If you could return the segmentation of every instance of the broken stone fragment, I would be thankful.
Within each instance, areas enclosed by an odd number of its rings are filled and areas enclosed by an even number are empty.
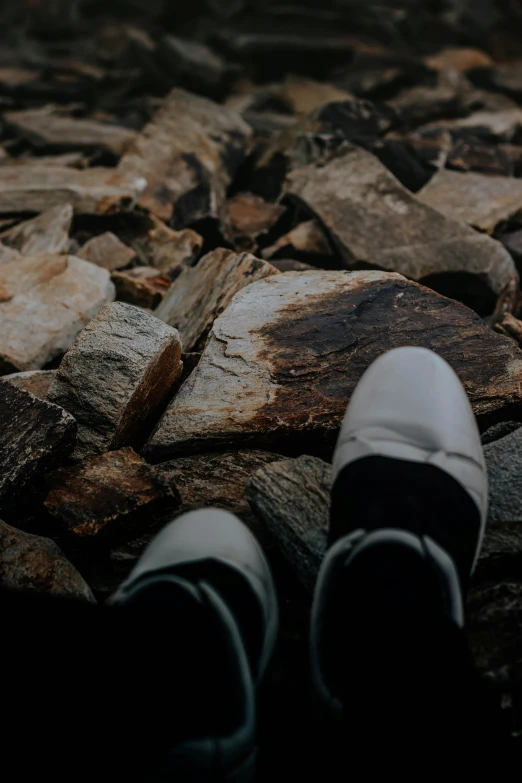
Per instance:
[[[424,63],[433,70],[442,71],[449,69],[453,69],[461,73],[465,73],[477,69],[489,69],[494,67],[494,61],[484,52],[475,48],[454,48],[448,47],[424,59]]]
[[[19,251],[23,256],[34,256],[46,254],[57,254],[66,252],[69,242],[69,233],[73,216],[73,207],[69,204],[63,204],[45,211],[37,217],[19,224],[0,234],[0,241],[6,245]]]
[[[220,87],[227,73],[227,64],[221,56],[203,43],[171,35],[164,35],[157,48],[157,56],[160,63],[175,79],[172,83],[180,83],[197,92],[206,92],[215,93]]]
[[[132,449],[128,447],[84,460],[76,465],[59,469],[48,476],[47,480],[50,490],[44,504],[47,510],[58,519],[66,532],[80,540],[130,538],[141,525],[145,532],[159,518],[177,508],[180,503],[179,496],[174,487],[168,485]]]
[[[245,495],[254,512],[274,537],[282,552],[307,590],[313,592],[320,565],[326,551],[330,504],[330,490],[332,478],[331,466],[322,460],[309,456],[302,456],[296,459],[273,462],[262,467],[246,483]]]
[[[56,372],[55,370],[36,370],[17,373],[4,376],[3,379],[9,382],[19,388],[29,392],[39,399],[45,400],[49,389]]]
[[[117,156],[121,156],[136,137],[136,132],[122,126],[99,122],[90,119],[76,118],[57,113],[52,107],[46,107],[39,109],[31,109],[23,111],[10,112],[4,113],[4,119],[7,125],[15,129],[25,138],[40,147],[59,147],[61,151],[66,148],[91,150],[102,149],[107,150]]]
[[[125,175],[112,168],[89,168],[80,171],[75,169],[53,165],[35,165],[16,165],[2,166],[0,181],[0,213],[10,213],[43,212],[53,207],[71,203],[76,213],[106,214],[119,208],[132,206],[145,186],[147,181],[138,176]]]
[[[271,204],[265,201],[261,197],[248,193],[240,193],[228,202],[227,207],[226,228],[227,236],[237,248],[253,252],[258,248],[257,239],[268,232],[287,209],[281,205]]]
[[[280,98],[285,101],[293,113],[299,116],[305,116],[328,103],[336,103],[350,101],[354,99],[353,95],[331,84],[300,76],[289,73],[280,91]]]
[[[417,281],[441,273],[468,273],[485,282],[493,298],[499,295],[517,275],[513,260],[500,243],[431,208],[405,189],[374,156],[361,148],[351,147],[340,157],[321,167],[310,166],[293,172],[288,177],[287,194],[315,215],[329,232],[347,267],[360,263],[398,272]],[[463,292],[459,288],[459,275],[454,275],[456,297],[469,292],[468,280],[460,282]]]
[[[89,587],[78,571],[66,558],[60,549],[52,540],[27,533],[12,527],[0,520],[0,586],[7,590],[33,591],[93,603],[95,600]]]
[[[272,260],[274,257],[291,256],[295,253],[324,256],[332,256],[332,250],[323,230],[317,220],[310,220],[299,224],[286,234],[281,237],[271,246],[262,251],[263,258]]]
[[[147,229],[132,242],[132,246],[139,256],[143,264],[153,266],[162,274],[174,275],[180,266],[185,264],[192,265],[199,256],[203,245],[203,237],[190,228],[179,231],[174,231],[163,223],[152,216],[147,216]]]
[[[19,494],[27,483],[39,474],[55,466],[71,452],[75,442],[76,424],[72,416],[56,405],[38,399],[28,392],[3,380],[0,383],[0,501],[2,502]]]
[[[5,245],[0,242],[0,264],[10,263],[12,261],[22,257],[20,252]]]
[[[522,524],[522,498],[520,494],[520,479],[522,475],[522,429],[518,428],[513,432],[485,446],[486,463],[488,468],[489,490],[489,501],[488,522],[493,523],[507,523],[518,522]]]
[[[491,235],[500,222],[511,220],[522,222],[522,180],[511,177],[493,176],[477,173],[463,173],[442,168],[416,196],[426,204],[451,218],[456,219],[475,227]]]
[[[483,110],[474,112],[468,116],[452,120],[444,119],[433,125],[425,125],[423,130],[428,130],[433,127],[444,127],[452,132],[464,129],[472,131],[478,136],[487,137],[489,141],[494,140],[507,143],[518,143],[522,129],[522,109],[517,107],[495,111]]]
[[[102,307],[114,298],[115,290],[107,271],[72,256],[58,255],[45,255],[34,257],[22,257],[11,262],[0,265],[0,374],[39,369],[66,351],[84,326],[93,318]]]
[[[365,369],[384,351],[404,345],[425,346],[439,353],[448,361],[463,382],[477,417],[508,417],[509,410],[522,410],[520,379],[522,360],[519,348],[512,341],[494,333],[468,308],[395,274],[372,271],[354,273],[318,270],[313,272],[288,272],[255,282],[236,294],[224,313],[215,321],[200,362],[174,398],[145,448],[147,456],[154,462],[200,450],[262,444],[276,450],[290,439],[295,447],[303,441],[307,448],[331,448],[352,392]]]
[[[184,352],[196,351],[203,345],[214,320],[223,312],[236,292],[257,280],[276,274],[277,270],[272,265],[245,253],[238,254],[220,247],[202,258],[195,267],[184,267],[154,314],[159,318],[178,329]]]
[[[78,421],[78,440],[72,457],[78,460],[132,443],[166,400],[175,382],[181,374],[181,345],[177,331],[142,310],[128,304],[116,302],[103,308],[80,334],[64,357],[49,390],[48,399],[69,411]]]
[[[161,220],[173,221],[174,228],[181,228],[204,218],[219,218],[225,205],[226,190],[245,154],[251,137],[251,130],[239,115],[214,102],[175,88],[166,99],[161,109],[138,137],[121,161],[117,170],[125,179],[146,179],[147,185],[137,202]]]
[[[153,310],[158,306],[168,291],[172,283],[172,279],[166,275],[162,275],[157,268],[140,266],[128,270],[113,273],[112,279],[116,287],[117,299],[141,307]]]
[[[135,252],[129,247],[122,242],[110,231],[90,239],[78,252],[78,257],[111,271],[123,268],[129,264],[135,257]]]

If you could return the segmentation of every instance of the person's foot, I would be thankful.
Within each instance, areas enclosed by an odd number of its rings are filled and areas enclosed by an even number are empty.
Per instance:
[[[311,640],[312,675],[320,695],[331,705],[339,709],[353,698],[371,723],[371,694],[380,690],[381,708],[374,717],[377,724],[388,707],[389,731],[394,727],[391,718],[398,705],[390,704],[408,690],[409,708],[421,715],[420,702],[429,701],[427,690],[456,670],[474,678],[459,630],[463,623],[463,593],[479,554],[487,510],[487,477],[479,433],[470,404],[457,376],[442,358],[426,349],[408,347],[393,350],[379,358],[365,373],[353,395],[342,426],[334,455],[329,547],[318,577],[312,613]],[[425,670],[435,663],[439,678]],[[444,660],[449,649],[455,660]]]
[[[139,653],[132,651],[138,667],[143,661],[145,684],[137,698],[136,714],[132,716],[156,748],[149,752],[155,768],[154,752],[163,751],[164,759],[159,765],[163,773],[178,781],[213,781],[241,783],[252,780],[256,753],[256,715],[255,688],[265,669],[273,648],[277,631],[278,613],[275,589],[267,562],[257,542],[247,528],[232,514],[215,509],[206,509],[184,515],[165,527],[149,546],[130,575],[109,602],[111,607],[118,609],[117,619],[125,616],[131,621],[121,625],[131,628]]]

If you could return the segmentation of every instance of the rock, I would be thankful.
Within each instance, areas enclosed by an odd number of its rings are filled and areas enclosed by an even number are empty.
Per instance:
[[[36,218],[23,222],[0,234],[0,240],[6,245],[19,251],[22,255],[29,256],[48,254],[57,254],[66,252],[69,244],[69,236],[73,215],[73,207],[69,204],[64,204],[45,211]]]
[[[291,111],[297,116],[305,116],[326,104],[344,102],[353,100],[353,95],[331,84],[300,76],[289,73],[280,92],[281,99],[286,102]]]
[[[314,220],[310,220],[299,224],[286,234],[282,236],[271,246],[262,251],[263,258],[272,260],[275,257],[281,257],[287,255],[293,256],[296,252],[306,254],[313,256],[333,256],[332,250],[325,234],[318,221]]]
[[[60,549],[52,540],[27,533],[12,527],[0,520],[0,585],[3,589],[29,591],[34,591],[67,598],[94,603],[95,600],[89,587],[75,567],[68,561]]]
[[[271,261],[272,264],[279,272],[301,271],[313,270],[315,268],[312,265],[301,262],[294,259],[277,259]]]
[[[474,171],[482,174],[509,177],[518,176],[520,159],[522,155],[522,148],[515,145],[502,144],[498,145],[492,145],[472,135],[466,135],[466,138],[459,138],[446,158],[446,164],[449,169],[460,171]]]
[[[195,267],[184,267],[172,285],[155,314],[171,326],[175,326],[179,331],[184,352],[197,350],[202,346],[215,319],[225,310],[235,293],[250,283],[278,273],[271,265],[246,253],[238,254],[219,247],[205,256]]]
[[[204,218],[219,218],[226,200],[226,190],[245,154],[251,135],[250,127],[235,113],[207,99],[176,89],[166,99],[162,108],[139,136],[119,164],[118,171],[125,179],[146,179],[147,185],[138,202],[141,207],[147,209],[155,216],[166,221],[174,220],[174,228],[181,228]]]
[[[8,500],[20,493],[28,482],[41,473],[53,467],[70,453],[74,445],[76,430],[76,424],[72,416],[56,405],[38,399],[28,392],[5,381],[0,381],[0,502]]]
[[[0,242],[0,264],[10,263],[12,261],[22,257],[21,253],[18,251],[8,247]]]
[[[112,279],[116,287],[117,299],[141,307],[153,310],[159,305],[167,293],[172,283],[170,276],[160,274],[158,269],[151,267],[140,267],[113,273]]]
[[[425,61],[426,65],[433,70],[442,71],[450,68],[462,73],[477,69],[490,69],[494,67],[494,62],[486,53],[478,49],[461,47],[463,48],[446,48],[437,53],[426,58]]]
[[[116,302],[103,308],[79,335],[63,359],[48,393],[48,399],[72,413],[78,422],[78,436],[73,458],[78,460],[132,443],[166,400],[181,371],[181,347],[178,332],[151,315],[131,305]]]
[[[34,109],[4,113],[4,121],[25,138],[40,147],[57,147],[62,151],[68,148],[90,150],[102,149],[107,150],[117,156],[121,156],[136,137],[136,132],[122,126],[103,123],[88,119],[80,119],[58,114],[50,107],[45,107],[41,109]]]
[[[147,445],[145,454],[153,461],[161,461],[175,455],[218,448],[236,448],[248,444],[267,445],[272,451],[291,441],[293,449],[331,449],[351,395],[364,370],[384,351],[404,345],[425,346],[441,354],[459,374],[476,414],[486,426],[493,413],[498,421],[522,409],[520,377],[522,358],[516,344],[494,333],[470,310],[396,274],[373,271],[354,273],[318,270],[313,272],[290,272],[258,281],[237,293],[225,312],[215,321],[200,362],[171,403]]]
[[[436,128],[443,124],[445,128],[452,131],[467,130],[473,130],[475,134],[499,142],[516,143],[522,132],[522,109],[517,107],[496,111],[483,110],[474,112],[468,116],[451,120],[444,119],[444,123],[437,123]],[[423,127],[426,131],[431,126],[427,125]]]
[[[147,229],[132,242],[132,247],[138,254],[143,264],[153,266],[162,274],[174,275],[182,265],[192,265],[199,256],[203,245],[203,237],[191,229],[186,229],[179,231],[174,231],[162,222],[151,216],[147,221]]]
[[[241,193],[230,200],[227,205],[227,215],[226,219],[227,229],[227,236],[236,248],[253,252],[258,248],[258,238],[269,231],[286,211],[285,207],[281,205],[271,204],[265,201],[261,197],[248,193]]]
[[[398,272],[417,281],[432,275],[451,272],[474,274],[486,283],[491,294],[498,297],[516,276],[515,266],[510,256],[499,243],[436,211],[407,191],[382,165],[372,154],[353,146],[341,157],[321,167],[307,167],[289,174],[287,189],[288,195],[313,213],[328,230],[335,245],[342,254],[347,267],[360,263]],[[467,279],[462,287],[469,291]],[[454,276],[457,289],[459,284],[458,277]]]
[[[70,168],[53,165],[42,165],[37,164],[28,166],[6,165],[1,167],[0,188],[0,213],[10,213],[43,212],[53,207],[71,203],[75,212],[84,213],[106,214],[120,207],[133,205],[146,184],[145,180],[137,176],[127,176],[111,168],[90,168],[80,171]]]
[[[58,519],[66,532],[80,540],[130,538],[141,524],[145,530],[156,520],[178,508],[180,501],[175,488],[167,486],[150,466],[129,447],[84,460],[75,466],[62,468],[49,475],[47,479],[50,489],[44,504],[47,510]]]
[[[511,177],[493,176],[476,173],[466,173],[441,169],[417,195],[421,201],[451,218],[459,220],[485,232],[492,234],[498,224],[502,221],[522,219],[522,180]]]
[[[506,312],[498,325],[501,329],[501,333],[505,333],[507,334],[520,345],[522,345],[522,322],[511,314],[512,313]]]
[[[282,552],[307,590],[313,592],[318,571],[327,547],[327,535],[329,520],[331,476],[331,465],[314,457],[302,456],[297,459],[274,462],[260,468],[247,482],[245,494],[254,512],[267,527],[276,540]]]
[[[518,428],[508,435],[485,445],[485,451],[489,481],[489,501],[488,524],[522,522],[522,497],[519,490],[522,473],[522,429]]]
[[[161,64],[175,79],[175,83],[182,84],[197,92],[215,93],[220,91],[221,85],[227,74],[227,64],[221,56],[209,47],[201,42],[166,34],[159,43],[157,50],[157,55]]]
[[[519,59],[518,61],[504,63],[496,67],[492,75],[492,83],[496,88],[518,100],[522,97],[522,63]]]
[[[124,268],[135,258],[135,252],[129,247],[122,242],[110,231],[92,238],[78,251],[78,257],[111,271]]]
[[[402,91],[388,102],[399,114],[407,125],[419,125],[442,118],[464,116],[474,109],[481,108],[481,103],[477,94],[472,85],[463,75],[451,69],[451,71],[443,71],[438,74],[438,82],[434,87],[418,86],[410,87]]]
[[[114,298],[114,288],[107,271],[72,256],[56,255],[45,255],[36,257],[24,257],[0,266],[0,296],[0,374],[5,374],[18,370],[22,371],[39,369],[66,351],[77,335],[102,307]]]
[[[49,388],[56,373],[56,370],[36,370],[17,373],[3,376],[3,380],[7,381],[19,388],[29,392],[39,399],[44,400],[46,399]]]
[[[505,436],[510,434],[522,426],[522,422],[510,421],[505,421],[491,426],[481,435],[482,444],[486,445],[502,438]]]

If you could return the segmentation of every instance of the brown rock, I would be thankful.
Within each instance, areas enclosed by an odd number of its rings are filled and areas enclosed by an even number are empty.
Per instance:
[[[97,539],[131,538],[141,524],[146,529],[161,517],[177,508],[180,502],[175,488],[167,486],[148,464],[130,448],[125,448],[85,460],[74,466],[60,469],[49,475],[47,479],[50,489],[44,504],[48,511],[59,520],[68,533],[82,540]]]
[[[1,167],[0,188],[0,213],[13,213],[42,212],[51,208],[69,203],[74,207],[75,212],[86,213],[106,214],[119,208],[132,205],[146,184],[145,180],[137,176],[127,176],[111,168],[90,168],[80,171],[68,167],[35,163],[34,165],[6,165]]]
[[[461,47],[463,48],[445,48],[436,54],[426,58],[425,62],[428,67],[434,70],[442,71],[451,68],[461,73],[464,73],[476,69],[484,68],[489,69],[494,67],[494,62],[486,53],[478,49]]]
[[[60,549],[52,540],[29,534],[8,525],[0,520],[0,587],[10,590],[34,591],[62,597],[94,603],[95,600],[89,587],[75,567],[68,561]]]
[[[49,388],[56,373],[56,370],[37,370],[11,374],[4,376],[2,379],[8,381],[16,387],[29,392],[39,399],[44,400],[46,399]]]
[[[493,176],[477,173],[463,173],[442,168],[416,196],[426,204],[451,218],[467,223],[491,235],[501,221],[522,219],[522,180],[510,177]]]
[[[3,501],[19,494],[26,484],[37,475],[53,467],[71,451],[74,445],[76,426],[73,417],[57,406],[38,399],[28,392],[5,381],[0,381],[0,500]]]
[[[140,266],[128,270],[113,273],[112,279],[116,287],[117,299],[134,305],[153,310],[158,306],[170,288],[172,281],[170,277],[160,274],[157,268]]]
[[[492,144],[471,134],[464,134],[464,138],[458,139],[447,156],[446,163],[448,168],[458,171],[473,171],[488,175],[494,175],[508,177],[514,177],[518,172],[518,166],[522,156],[522,147],[506,144]]]
[[[349,101],[353,99],[353,95],[331,84],[291,74],[287,76],[280,92],[281,99],[285,101],[293,113],[299,116],[305,116],[327,103]]]
[[[139,199],[139,205],[165,221],[173,220],[177,229],[201,219],[209,217],[218,218],[225,204],[226,190],[247,149],[251,134],[249,126],[235,113],[209,100],[175,89],[165,100],[163,107],[146,127],[120,162],[118,172],[126,178],[146,180],[147,185]]]
[[[520,378],[522,359],[517,345],[493,332],[469,309],[395,274],[372,271],[355,273],[318,271],[276,275],[257,282],[238,292],[224,313],[215,321],[200,362],[171,403],[145,449],[153,462],[193,451],[265,443],[273,450],[290,441],[293,447],[331,448],[352,392],[365,369],[384,351],[403,345],[425,346],[441,354],[460,376],[477,416],[486,420],[493,412],[498,420],[508,416],[509,409],[522,410]]]
[[[282,552],[307,590],[313,592],[320,565],[327,548],[327,535],[329,520],[331,476],[331,465],[314,457],[302,456],[297,459],[274,462],[260,468],[247,482],[245,495],[257,517],[264,523],[276,540]]]
[[[40,147],[54,147],[92,150],[101,149],[107,150],[118,156],[122,155],[136,137],[136,132],[122,126],[103,123],[88,119],[80,119],[59,114],[50,106],[42,109],[34,109],[4,113],[4,121],[21,135]]]
[[[6,245],[19,251],[22,255],[29,256],[48,254],[57,254],[66,252],[69,244],[69,233],[73,216],[73,207],[69,204],[64,204],[45,211],[36,218],[23,222],[1,233],[0,240]]]
[[[135,252],[129,247],[122,242],[110,231],[90,239],[78,252],[78,257],[111,271],[126,267],[135,258]]]
[[[285,206],[268,203],[258,196],[248,193],[243,193],[236,196],[228,202],[226,222],[228,230],[227,235],[236,247],[253,252],[258,248],[257,239],[268,232],[286,210]]]
[[[155,314],[171,326],[175,326],[179,331],[184,351],[197,350],[203,344],[215,318],[223,312],[236,292],[255,281],[278,273],[273,266],[246,253],[237,254],[222,248],[218,248],[205,256],[195,267],[185,267],[176,279]]]
[[[324,232],[317,220],[310,220],[299,224],[289,232],[278,239],[276,243],[262,251],[263,258],[272,260],[275,256],[290,255],[296,252],[317,255],[332,256],[332,250]]]
[[[143,264],[153,266],[163,274],[172,275],[182,265],[192,265],[198,257],[203,246],[203,237],[191,229],[186,229],[179,231],[175,231],[150,215],[147,219],[147,230],[133,241],[132,245],[138,254]]]
[[[81,329],[94,317],[101,307],[114,298],[114,288],[107,271],[72,256],[56,255],[46,255],[34,257],[24,257],[5,264],[0,264],[0,290],[4,289],[7,294],[0,303],[0,374],[6,374],[17,370],[21,371],[39,369],[68,349]]]
[[[48,400],[60,405],[74,415],[78,423],[78,438],[73,458],[80,459],[132,443],[166,399],[181,373],[181,347],[178,332],[147,313],[130,305],[117,302],[103,308],[81,333],[63,359],[48,393]]]
[[[10,263],[12,261],[22,257],[20,252],[8,247],[0,242],[0,264]]]
[[[489,139],[494,139],[500,142],[510,143],[520,136],[522,129],[522,109],[515,107],[496,111],[482,110],[474,112],[468,116],[451,120],[446,119],[432,127],[438,127],[442,125],[447,129],[452,131],[467,130],[472,130],[479,136],[487,135]],[[425,125],[424,130],[430,129],[430,125]]]
[[[289,174],[287,191],[290,196],[313,212],[329,231],[336,246],[343,255],[346,266],[350,267],[362,262],[371,266],[398,272],[412,279],[421,280],[438,273],[471,273],[486,282],[492,295],[499,295],[516,275],[514,262],[501,244],[438,212],[422,202],[402,186],[372,154],[353,146],[341,157],[321,167],[307,167]]]

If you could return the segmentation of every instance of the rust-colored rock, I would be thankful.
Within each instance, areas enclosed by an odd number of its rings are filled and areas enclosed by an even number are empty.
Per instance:
[[[229,201],[227,207],[227,234],[236,247],[253,252],[257,249],[257,242],[258,238],[269,231],[286,210],[284,206],[266,202],[261,197],[248,193],[241,193]]]
[[[116,302],[102,309],[81,333],[63,359],[49,390],[48,399],[69,411],[78,421],[78,438],[73,458],[81,459],[132,443],[166,399],[181,373],[181,345],[177,331],[142,310],[128,304]]]
[[[146,453],[154,462],[193,451],[260,443],[278,451],[281,444],[331,447],[333,443],[352,392],[365,369],[384,351],[403,345],[425,346],[441,354],[458,373],[478,417],[513,418],[512,409],[522,411],[522,356],[514,342],[494,333],[470,309],[393,273],[316,271],[279,274],[257,282],[239,292],[220,318],[215,321],[200,362],[171,403],[146,447]]]
[[[19,388],[29,392],[39,399],[45,400],[49,389],[56,372],[55,370],[36,370],[17,373],[4,376],[3,379],[9,382]]]
[[[162,274],[172,275],[183,264],[192,265],[200,254],[203,244],[203,238],[192,229],[186,229],[179,231],[175,231],[150,215],[147,219],[147,228],[144,233],[135,239],[132,244],[133,248],[139,256],[143,264],[153,266]]]
[[[62,468],[49,475],[47,479],[50,489],[45,502],[45,508],[57,519],[68,533],[81,540],[129,538],[135,533],[141,524],[145,532],[157,519],[179,507],[179,496],[174,487],[168,485],[132,449],[128,447],[82,461],[75,466]]]
[[[255,281],[276,274],[277,270],[269,264],[246,253],[238,254],[219,247],[205,256],[195,267],[184,267],[155,313],[157,317],[179,330],[184,352],[198,350],[204,342],[213,322],[225,309],[237,291]]]
[[[167,293],[172,283],[171,277],[160,273],[157,268],[140,266],[127,270],[113,273],[112,279],[116,287],[117,299],[138,306],[153,310],[159,305]]]
[[[112,271],[126,267],[135,257],[135,252],[129,247],[122,242],[111,232],[107,232],[90,239],[79,251],[77,256],[96,265],[106,269]]]

